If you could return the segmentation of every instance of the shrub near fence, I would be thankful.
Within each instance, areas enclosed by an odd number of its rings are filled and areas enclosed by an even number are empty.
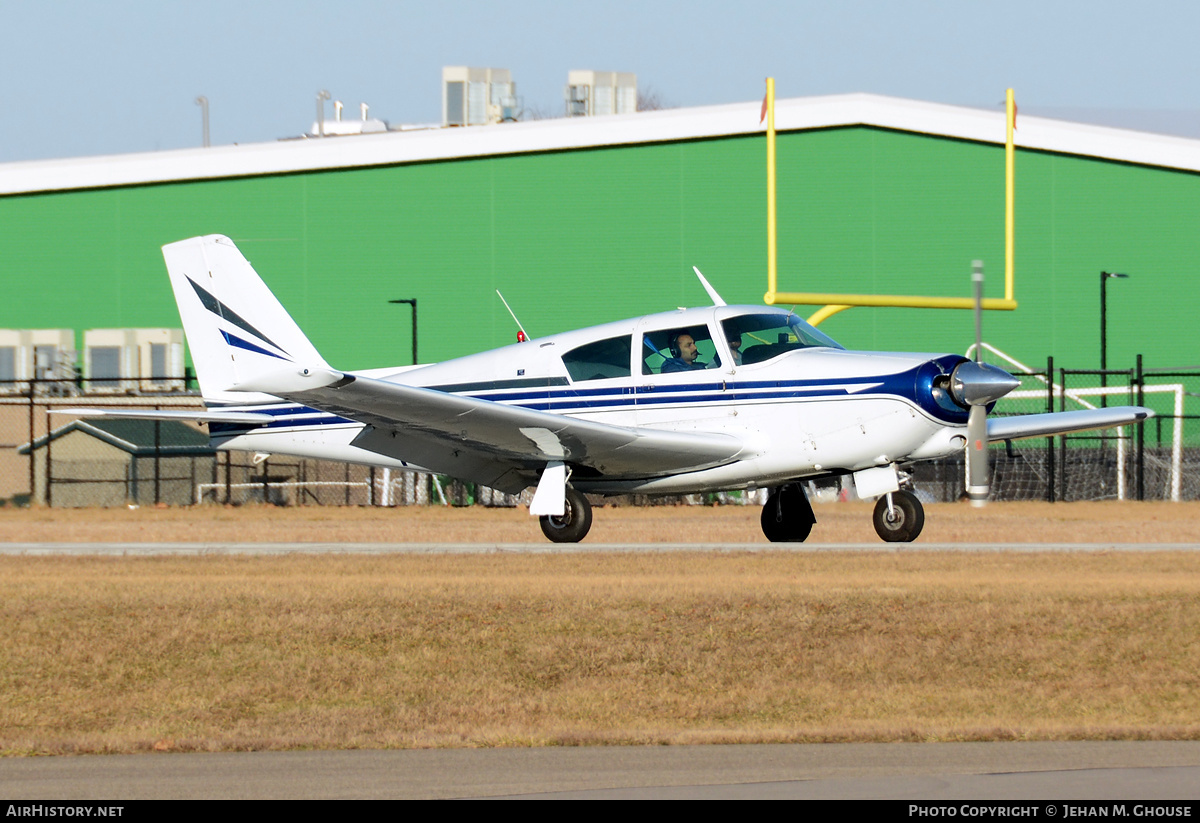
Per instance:
[[[55,506],[269,502],[278,505],[468,505],[511,506],[527,503],[530,492],[514,496],[448,478],[326,461],[274,456],[262,459],[245,452],[212,452],[200,427],[145,421],[73,421],[67,416],[47,415],[48,409],[81,405],[154,408],[193,408],[202,403],[196,391],[137,392],[127,396],[79,396],[79,380],[0,381],[0,502],[22,505],[32,501]],[[991,446],[992,499],[1066,501],[1115,499],[1200,500],[1200,444],[1194,436],[1196,415],[1186,414],[1186,400],[1200,392],[1200,369],[1144,370],[1139,356],[1136,369],[1106,372],[1055,369],[1052,359],[1044,370],[1023,372],[1004,363],[1021,378],[1021,386],[996,405],[993,415],[1027,414],[1131,403],[1152,407],[1158,415],[1141,427],[1131,426],[1118,431],[1025,440]],[[916,490],[927,500],[952,501],[962,496],[965,468],[962,455],[914,466]],[[656,503],[741,504],[760,502],[761,493],[730,493],[661,498],[633,494],[619,499],[625,505],[651,505]]]

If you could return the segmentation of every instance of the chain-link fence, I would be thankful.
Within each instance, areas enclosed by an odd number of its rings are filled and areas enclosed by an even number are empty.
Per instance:
[[[195,503],[358,506],[455,505],[513,506],[527,504],[531,491],[515,496],[450,478],[326,461],[213,450],[202,427],[175,421],[76,419],[46,412],[74,406],[162,409],[199,408],[202,402],[195,391],[137,392],[120,396],[80,396],[79,380],[0,381],[0,504],[65,506],[190,505]],[[990,450],[992,499],[1062,501],[1112,499],[1200,500],[1200,439],[1187,403],[1200,389],[1200,369],[1143,370],[1140,356],[1135,370],[1105,372],[1056,369],[1051,359],[1040,372],[1009,362],[1002,364],[1020,378],[1021,385],[997,404],[993,415],[1028,414],[1134,403],[1154,408],[1157,416],[1144,424],[1119,430],[994,444]],[[914,486],[926,500],[953,501],[963,494],[965,467],[962,456],[913,466]],[[663,497],[629,495],[612,502],[627,505],[680,504],[753,504],[761,502],[762,491]]]
[[[1010,360],[1001,364],[1021,380],[1019,387],[997,403],[993,416],[1019,415],[1136,404],[1154,409],[1156,416],[1140,426],[994,444],[989,449],[992,500],[1069,501],[1116,499],[1141,500],[1200,500],[1200,440],[1194,414],[1186,414],[1188,398],[1195,398],[1200,387],[1200,369],[1145,369],[1140,355],[1134,370],[1057,370],[1051,357],[1044,370],[1032,371]],[[961,456],[917,465],[913,476],[917,487],[933,500],[950,501],[962,497],[965,486],[965,459]]]

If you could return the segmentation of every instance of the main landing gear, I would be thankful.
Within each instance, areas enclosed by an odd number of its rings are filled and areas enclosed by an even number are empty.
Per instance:
[[[811,506],[801,485],[797,483],[790,483],[773,490],[769,495],[760,517],[762,531],[770,542],[803,542],[809,535],[816,520]]]
[[[590,503],[585,496],[569,486],[565,491],[565,501],[563,516],[544,515],[540,517],[540,526],[545,536],[554,543],[573,543],[581,541],[587,534],[592,524],[592,512]]]
[[[911,491],[899,490],[880,497],[875,506],[873,516],[873,524],[879,537],[888,542],[913,542],[919,535],[924,525],[924,511],[920,501]]]
[[[816,519],[803,488],[799,483],[791,483],[772,490],[761,512],[761,525],[764,535],[772,542],[803,542],[809,535]],[[873,518],[874,527],[880,538],[888,542],[912,542],[920,535],[924,524],[924,511],[920,500],[910,491],[903,489],[881,496],[874,509]]]

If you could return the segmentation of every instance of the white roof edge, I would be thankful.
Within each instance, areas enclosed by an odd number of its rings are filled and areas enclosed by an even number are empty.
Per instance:
[[[758,133],[766,129],[759,121],[761,103],[753,102],[584,118],[567,118],[476,127],[435,129],[114,155],[0,164],[0,195],[97,188],[410,163],[461,158],[710,138]],[[780,132],[861,125],[996,144],[1005,142],[1004,112],[862,94],[851,94],[777,100],[775,125]],[[1200,140],[1073,123],[1029,116],[1018,117],[1017,147],[1200,172]]]

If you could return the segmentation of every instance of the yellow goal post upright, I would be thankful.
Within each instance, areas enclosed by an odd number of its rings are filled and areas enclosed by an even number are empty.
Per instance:
[[[777,290],[776,139],[774,109],[775,97],[774,78],[767,78],[763,110],[767,123],[767,222],[768,288],[763,300],[767,305],[786,304],[823,306],[807,320],[814,326],[836,313],[854,306],[883,307],[974,309],[974,298],[786,292]],[[1005,298],[983,298],[982,307],[988,310],[1015,310],[1018,305],[1014,297],[1014,235],[1015,161],[1014,139],[1016,108],[1013,90],[1009,88],[1006,95],[1005,198]]]

